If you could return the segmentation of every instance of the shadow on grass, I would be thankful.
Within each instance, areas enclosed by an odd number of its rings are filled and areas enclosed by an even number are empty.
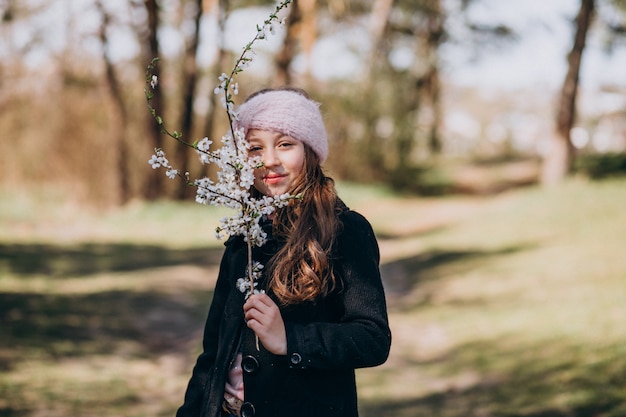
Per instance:
[[[0,354],[0,369],[6,369],[14,361],[25,355],[34,355],[51,358],[97,354],[109,354],[129,349],[129,341],[133,355],[148,356],[183,348],[183,340],[199,340],[198,331],[201,327],[212,295],[210,291],[189,289],[182,293],[170,294],[154,291],[107,291],[83,294],[0,293],[0,326],[2,330],[0,349],[11,354]],[[59,247],[48,245],[0,245],[0,271],[4,269],[25,279],[30,275],[48,275],[51,279],[71,276],[88,279],[91,274],[114,271],[139,271],[146,268],[179,265],[213,266],[219,263],[223,248],[178,250],[154,246],[139,246],[120,244],[88,244],[74,247]],[[425,280],[435,280],[442,276],[442,268],[472,268],[473,262],[523,249],[514,248],[495,251],[433,252],[383,265],[381,269],[387,290],[393,298],[406,293]],[[403,303],[394,303],[395,308]]]
[[[0,417],[15,417],[44,414],[55,415],[87,415],[86,409],[98,409],[101,415],[125,415],[118,410],[134,410],[143,408],[143,396],[133,379],[119,381],[117,376],[95,378],[84,386],[75,381],[69,370],[67,377],[56,377],[53,387],[40,387],[38,373],[45,373],[65,362],[87,363],[98,357],[115,358],[118,362],[132,364],[139,360],[157,363],[165,356],[183,358],[191,364],[200,345],[203,325],[213,293],[199,275],[178,286],[174,276],[171,283],[166,281],[170,269],[155,271],[155,267],[188,266],[213,267],[220,262],[222,248],[209,248],[180,250],[147,245],[103,244],[88,244],[69,247],[49,245],[0,245],[0,284],[4,274],[11,277],[11,291],[0,293]],[[35,289],[29,284],[19,287],[20,281],[43,277],[51,289],[62,278],[72,278],[81,290],[73,293]],[[112,272],[106,279],[124,280],[125,291],[101,285],[104,281],[89,288],[92,274]],[[33,369],[32,373],[20,378],[21,366]],[[191,268],[191,274],[203,274],[196,268]],[[130,415],[136,416],[148,414],[134,411]],[[155,276],[154,286],[150,282],[153,272]],[[57,409],[66,411],[54,414]],[[106,393],[92,394],[100,390]]]
[[[154,292],[110,291],[84,295],[56,295],[0,293],[0,327],[2,331],[1,349],[15,354],[0,356],[0,369],[7,369],[21,356],[33,356],[52,359],[69,356],[83,356],[97,354],[116,354],[149,357],[169,352],[185,351],[189,340],[200,340],[200,332],[212,295],[212,291],[197,291],[191,296],[172,295]]]
[[[484,250],[450,251],[432,251],[387,263],[381,265],[381,275],[386,292],[390,298],[399,301],[425,282],[432,282],[456,274],[461,274],[469,271],[489,258],[507,255],[529,249],[531,245],[520,245],[513,247],[507,247],[489,251]],[[420,302],[411,301],[410,305],[404,305],[405,308],[415,308],[428,302],[428,296],[424,296]],[[394,303],[395,307],[403,303]]]
[[[361,417],[414,417],[421,416],[444,417],[626,417],[626,345],[606,344],[601,346],[574,339],[560,338],[531,342],[519,342],[521,335],[511,334],[492,340],[479,340],[459,346],[437,357],[422,361],[403,358],[398,365],[385,366],[376,372],[384,372],[384,380],[392,381],[412,371],[416,373],[415,382],[415,396],[395,400],[361,401]],[[503,257],[533,248],[531,243],[489,251],[478,250],[458,251],[433,251],[381,265],[383,281],[391,302],[390,309],[399,312],[419,309],[429,305],[432,297],[436,296],[445,280],[465,275],[492,257]],[[463,299],[462,302],[476,303],[479,309],[488,299]],[[452,300],[446,303],[451,305],[460,301]]]
[[[467,344],[431,361],[402,363],[418,372],[424,367],[432,366],[452,381],[448,387],[420,396],[393,401],[361,402],[362,417],[415,417],[419,416],[448,417],[626,417],[626,352],[624,347],[606,347],[607,351],[596,356],[569,342],[558,341],[532,346],[515,344],[504,338],[496,341],[480,341]],[[124,358],[156,358],[166,353],[189,355],[190,345],[199,345],[201,330],[212,294],[209,290],[189,288],[174,294],[156,291],[109,291],[77,294],[0,293],[0,372],[9,370],[19,362],[34,359],[43,361],[69,357],[87,358],[91,355],[114,355]],[[131,271],[160,266],[186,265],[212,266],[219,262],[222,249],[172,250],[154,246],[112,245],[87,245],[69,248],[40,245],[0,246],[0,268],[28,278],[28,274],[48,274],[52,277],[83,276],[88,280],[90,274],[109,271]],[[503,256],[527,249],[528,245],[491,250],[435,251],[389,263],[381,267],[386,288],[392,297],[401,298],[405,294],[413,292],[424,282],[435,284],[451,275],[468,271],[490,257]],[[394,308],[418,308],[429,300],[427,296],[407,300],[410,304],[394,303]],[[8,403],[8,408],[0,408],[0,417],[29,415]],[[471,374],[470,383],[454,385],[454,376]],[[395,373],[398,369],[390,368],[384,372]]]
[[[462,417],[496,416],[509,417],[626,417],[626,362],[623,345],[610,345],[595,349],[567,340],[555,339],[533,344],[512,344],[505,340],[468,343],[439,358],[438,368],[451,382],[447,385],[422,396],[397,400],[361,402],[362,417],[413,417],[417,416]],[[458,383],[458,376],[471,374],[470,383]],[[418,372],[428,363],[408,363]],[[390,368],[389,373],[396,372]]]
[[[623,400],[618,398],[609,399],[598,393],[598,399],[592,396],[582,403],[571,407],[563,407],[551,406],[541,407],[534,403],[533,411],[516,411],[505,406],[506,402],[515,397],[515,393],[509,392],[507,396],[499,393],[490,386],[480,386],[468,390],[443,392],[417,399],[375,404],[367,404],[362,407],[362,417],[415,417],[422,416],[445,417],[481,417],[486,416],[497,417],[624,417],[626,411]]]
[[[82,276],[95,273],[118,271],[129,271],[155,267],[181,265],[185,264],[190,265],[206,266],[218,264],[223,252],[223,247],[213,248],[173,249],[160,246],[121,244],[97,244],[93,243],[74,246],[62,246],[42,244],[0,244],[0,270],[19,275],[29,275],[40,274],[52,277],[63,277]]]

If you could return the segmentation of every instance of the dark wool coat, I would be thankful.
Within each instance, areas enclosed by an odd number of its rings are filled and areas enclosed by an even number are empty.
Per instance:
[[[245,276],[247,250],[242,238],[232,238],[227,241],[213,298],[204,330],[203,353],[199,356],[186,391],[184,403],[177,412],[177,417],[220,417],[228,369],[241,340],[245,403],[242,407],[242,417],[358,417],[354,369],[379,365],[387,359],[391,341],[385,299],[379,271],[379,250],[372,228],[366,219],[354,211],[345,209],[339,215],[343,226],[336,243],[333,264],[336,272],[341,279],[341,288],[322,300],[281,308],[286,330],[288,352],[286,356],[273,355],[261,346],[257,351],[254,333],[244,325],[243,310],[244,296],[235,286],[237,279]],[[256,248],[253,257],[265,265],[277,249],[278,243],[271,239],[261,248]]]

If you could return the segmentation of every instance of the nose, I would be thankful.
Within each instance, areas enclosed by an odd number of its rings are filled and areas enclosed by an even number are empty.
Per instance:
[[[263,162],[265,167],[273,167],[279,165],[280,163],[278,156],[276,152],[273,148],[268,148],[264,153],[263,158]]]

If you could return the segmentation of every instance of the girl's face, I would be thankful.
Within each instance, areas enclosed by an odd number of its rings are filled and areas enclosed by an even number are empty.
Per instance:
[[[255,170],[255,188],[264,195],[271,196],[281,195],[290,191],[303,170],[305,159],[305,148],[302,142],[281,133],[255,129],[250,129],[247,135],[247,139],[250,144],[249,156],[254,157],[260,157],[264,165],[260,168]]]

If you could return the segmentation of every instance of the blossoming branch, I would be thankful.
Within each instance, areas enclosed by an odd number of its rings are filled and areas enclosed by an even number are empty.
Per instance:
[[[196,186],[196,202],[202,204],[227,207],[235,210],[233,215],[222,218],[214,234],[220,239],[227,235],[242,235],[248,247],[247,279],[241,278],[237,284],[238,288],[248,296],[256,291],[256,281],[260,275],[263,265],[252,260],[252,246],[261,246],[266,242],[267,236],[258,222],[265,215],[270,215],[278,208],[287,205],[289,200],[302,197],[285,194],[273,197],[267,196],[256,198],[249,193],[254,183],[254,170],[263,166],[262,160],[248,157],[249,144],[245,138],[243,129],[236,127],[237,116],[234,99],[238,92],[238,85],[234,80],[235,76],[249,66],[254,56],[253,46],[257,41],[265,39],[276,31],[276,27],[283,24],[278,17],[279,12],[287,7],[294,0],[283,0],[277,4],[274,10],[264,22],[262,26],[257,26],[256,35],[243,49],[230,74],[222,74],[214,93],[222,95],[221,102],[227,114],[230,129],[221,139],[221,146],[215,151],[211,150],[212,141],[206,137],[193,143],[185,142],[182,133],[168,130],[163,119],[152,106],[153,90],[157,88],[159,80],[153,72],[159,58],[152,59],[146,70],[146,85],[144,91],[150,112],[163,133],[177,141],[182,146],[188,146],[195,149],[202,164],[215,164],[218,168],[215,181],[207,177],[191,180],[188,172],[182,173],[171,165],[162,149],[155,149],[155,153],[148,162],[153,169],[164,168],[166,176],[171,179],[180,178],[189,186]]]

